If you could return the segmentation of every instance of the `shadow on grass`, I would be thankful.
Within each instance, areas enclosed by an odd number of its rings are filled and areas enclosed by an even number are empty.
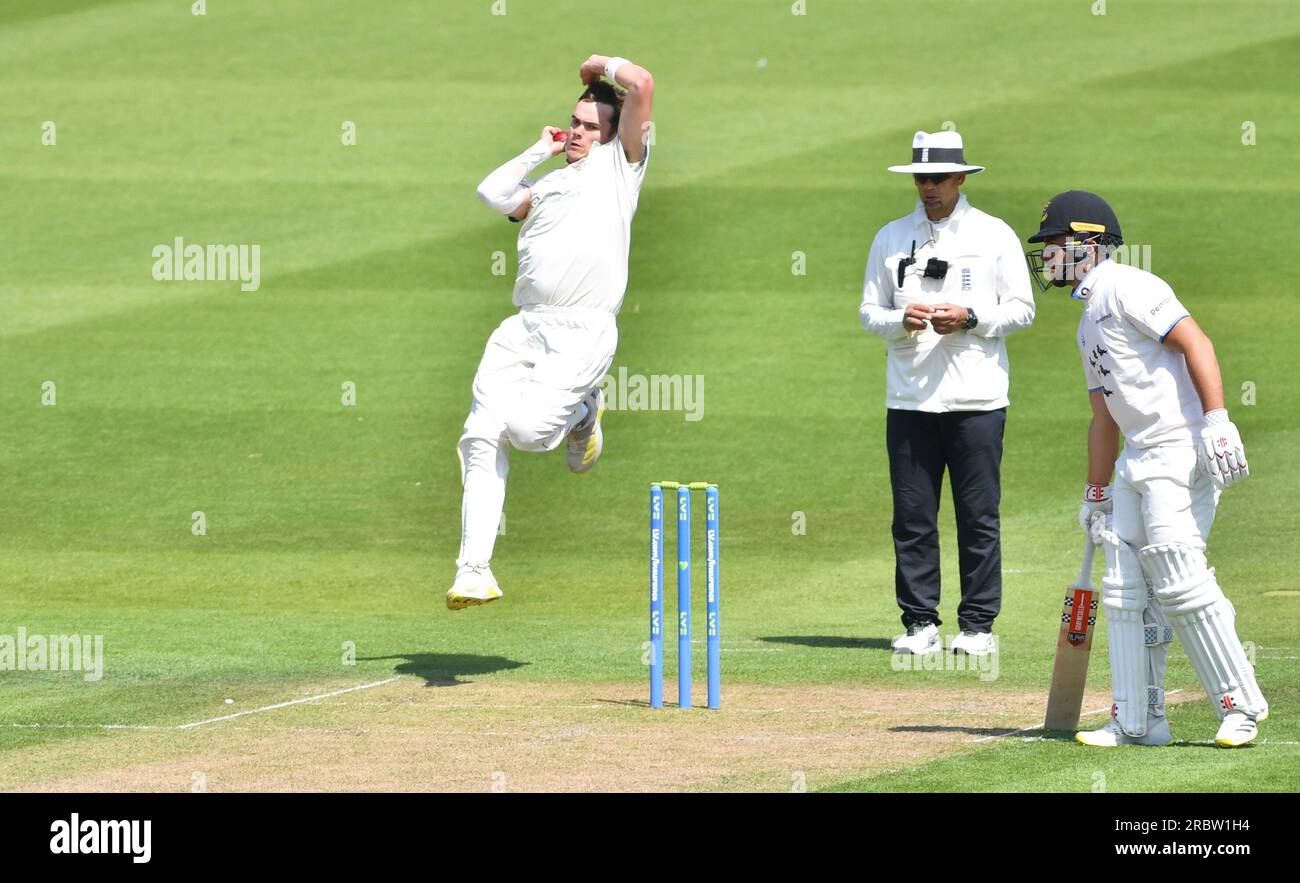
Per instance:
[[[615,705],[638,708],[651,708],[649,700],[610,699],[596,697],[594,702],[610,705]],[[666,707],[670,703],[665,703]]]
[[[394,673],[419,676],[424,679],[426,687],[442,687],[453,686],[467,682],[464,678],[520,668],[528,664],[497,656],[485,656],[469,654],[452,654],[419,653],[372,657],[358,657],[358,661],[403,660],[393,668]]]
[[[814,636],[775,636],[759,637],[758,640],[773,643],[792,644],[817,648],[860,649],[893,650],[890,640],[883,638],[861,638],[838,636]]]
[[[1039,728],[1023,729],[1008,729],[1004,727],[974,727],[931,725],[926,726],[916,725],[914,726],[898,726],[889,728],[890,732],[941,733],[960,733],[977,736],[996,736],[1026,738],[1048,741],[1073,741],[1074,733],[1063,731],[1049,731]]]

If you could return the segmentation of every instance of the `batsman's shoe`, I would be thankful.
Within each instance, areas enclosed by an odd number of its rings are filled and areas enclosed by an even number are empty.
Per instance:
[[[1080,744],[1096,747],[1116,747],[1122,745],[1162,746],[1170,744],[1172,740],[1167,717],[1150,715],[1147,718],[1147,730],[1143,736],[1132,736],[1124,732],[1113,718],[1102,728],[1090,731],[1077,732],[1074,740]]]
[[[892,645],[894,652],[902,654],[911,654],[920,655],[942,650],[942,644],[937,625],[933,623],[914,623],[909,625],[906,633],[894,639]]]
[[[487,565],[463,567],[458,573],[453,586],[446,594],[446,605],[449,610],[456,610],[486,604],[501,598],[503,594],[490,569]]]
[[[605,410],[605,398],[602,390],[597,386],[584,400],[588,410],[587,416],[572,428],[567,438],[567,459],[570,470],[575,473],[582,473],[592,469],[600,457],[603,447],[603,434],[601,428],[601,419]]]
[[[1235,711],[1228,714],[1223,720],[1215,738],[1215,744],[1220,747],[1231,748],[1239,747],[1253,741],[1258,732],[1257,722],[1264,718],[1250,715],[1244,712]]]
[[[963,629],[960,634],[952,639],[950,649],[954,654],[961,653],[972,656],[985,656],[997,651],[995,640],[990,632],[977,632]]]

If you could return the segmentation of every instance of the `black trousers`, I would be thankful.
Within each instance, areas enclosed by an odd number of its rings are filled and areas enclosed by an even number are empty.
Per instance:
[[[894,508],[892,530],[896,559],[896,592],[904,626],[929,622],[941,624],[937,611],[940,598],[940,548],[937,521],[945,467],[950,474],[957,527],[961,590],[958,623],[962,630],[989,631],[1001,607],[1000,470],[1006,414],[1006,408],[996,410],[935,413],[889,409],[887,413],[887,443]]]

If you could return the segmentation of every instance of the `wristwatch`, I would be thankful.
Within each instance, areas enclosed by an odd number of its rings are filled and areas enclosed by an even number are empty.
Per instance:
[[[962,326],[964,330],[969,330],[974,328],[978,323],[978,319],[975,311],[971,308],[967,308],[968,314],[967,318]]]

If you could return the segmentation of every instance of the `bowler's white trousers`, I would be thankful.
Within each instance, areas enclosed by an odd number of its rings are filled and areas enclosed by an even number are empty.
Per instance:
[[[525,306],[501,323],[489,338],[473,383],[473,402],[458,445],[463,479],[462,532],[457,568],[489,564],[503,511],[508,467],[508,443],[523,451],[550,451],[559,445],[584,414],[581,402],[610,369],[617,345],[616,317],[610,312],[546,306]]]

